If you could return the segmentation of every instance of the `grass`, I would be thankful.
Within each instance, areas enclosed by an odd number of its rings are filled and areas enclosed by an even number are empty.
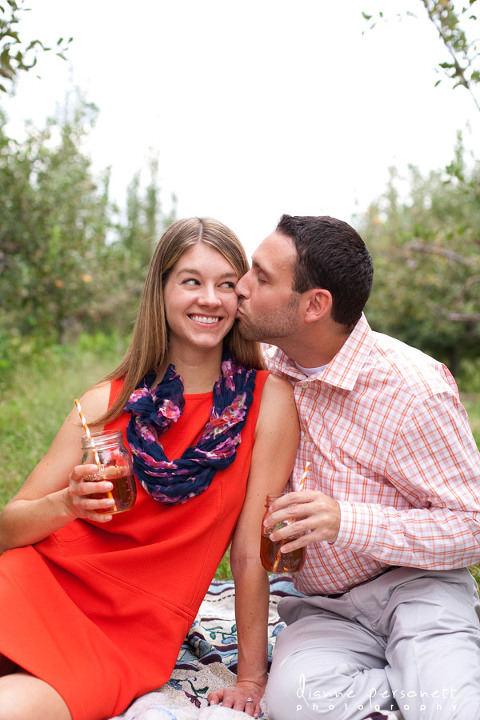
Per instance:
[[[85,390],[99,380],[118,363],[121,351],[114,342],[110,348],[102,347],[99,351],[89,348],[50,348],[40,355],[36,355],[19,363],[9,380],[0,403],[0,430],[5,471],[0,480],[0,504],[1,508],[19,488],[31,471],[46,452],[61,424],[72,408],[75,398],[80,396]]]
[[[118,364],[123,352],[122,343],[99,336],[94,340],[82,338],[76,347],[53,348],[19,361],[8,382],[0,383],[6,388],[0,400],[0,434],[2,438],[3,472],[0,478],[0,508],[12,497],[47,450],[62,422],[71,409],[75,398],[100,379]],[[462,393],[462,400],[469,414],[472,428],[477,443],[480,447],[480,390],[474,392]],[[219,565],[216,576],[220,579],[231,579],[228,552]],[[471,570],[480,583],[480,565]]]

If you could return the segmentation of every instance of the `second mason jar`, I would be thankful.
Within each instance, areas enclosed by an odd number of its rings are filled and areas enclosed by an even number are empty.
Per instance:
[[[267,571],[275,573],[293,573],[299,571],[303,566],[305,559],[305,547],[286,553],[281,552],[282,546],[294,539],[293,537],[284,539],[277,541],[272,541],[270,537],[271,533],[289,524],[291,520],[285,520],[274,525],[275,526],[268,527],[262,524],[262,530],[260,554],[262,565]],[[267,516],[271,505],[282,494],[271,494],[266,496],[265,511],[264,520]]]

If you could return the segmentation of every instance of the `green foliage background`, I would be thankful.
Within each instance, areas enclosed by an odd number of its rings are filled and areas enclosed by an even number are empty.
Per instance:
[[[359,229],[373,255],[375,270],[373,292],[367,307],[368,318],[375,329],[395,336],[445,362],[456,376],[460,373],[462,362],[478,360],[480,343],[480,167],[478,161],[466,161],[460,136],[454,159],[443,171],[433,171],[425,178],[412,166],[408,178],[400,178],[395,169],[391,170],[389,187],[383,196],[371,205],[366,215],[359,220]]]
[[[29,126],[24,142],[19,142],[6,134],[6,117],[0,114],[0,196],[3,202],[0,217],[0,367],[5,377],[12,371],[18,358],[29,355],[37,349],[72,341],[82,332],[102,332],[128,334],[135,314],[148,263],[156,240],[175,216],[175,200],[168,215],[162,212],[157,181],[158,165],[155,157],[150,159],[148,183],[142,186],[140,172],[133,178],[127,190],[126,211],[122,213],[109,199],[109,173],[107,169],[98,177],[93,174],[90,159],[83,150],[84,142],[95,122],[97,109],[78,94],[64,107],[61,118],[50,118],[42,131]]]

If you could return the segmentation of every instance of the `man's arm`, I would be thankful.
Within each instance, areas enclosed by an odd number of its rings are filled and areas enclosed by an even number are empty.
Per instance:
[[[441,570],[468,566],[480,561],[480,455],[470,429],[468,417],[463,407],[455,396],[446,393],[433,396],[418,406],[403,426],[390,456],[387,471],[390,482],[402,493],[410,505],[402,509],[377,505],[341,503],[342,520],[337,541],[353,550],[365,553],[390,564]],[[357,523],[366,530],[361,538],[352,530]]]
[[[467,414],[456,397],[447,393],[432,397],[417,407],[402,427],[388,460],[386,477],[404,497],[404,507],[345,500],[338,501],[318,491],[291,494],[275,503],[276,509],[281,508],[271,521],[278,521],[286,516],[298,518],[295,524],[276,533],[274,539],[290,534],[307,533],[285,546],[285,551],[322,540],[356,553],[367,555],[385,564],[441,570],[472,565],[480,561],[480,456],[470,429]],[[296,507],[285,507],[294,501]]]

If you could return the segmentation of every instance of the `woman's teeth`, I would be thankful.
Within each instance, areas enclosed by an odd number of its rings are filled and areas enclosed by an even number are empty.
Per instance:
[[[221,319],[218,317],[204,316],[196,315],[192,315],[191,317],[194,321],[207,324],[212,324],[217,322]]]

